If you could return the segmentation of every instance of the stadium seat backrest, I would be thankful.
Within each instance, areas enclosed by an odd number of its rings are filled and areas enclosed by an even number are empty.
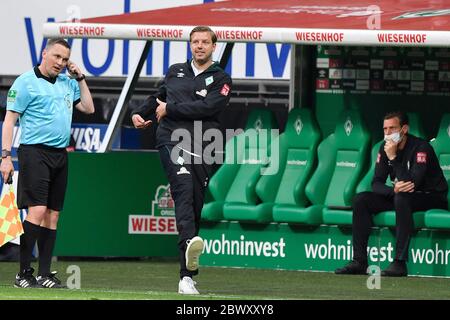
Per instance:
[[[372,147],[370,158],[370,165],[369,169],[362,179],[358,185],[356,192],[358,193],[372,190],[371,186],[373,177],[374,176],[375,166],[376,161],[380,146],[384,140],[382,140],[378,142]]]
[[[255,187],[261,175],[261,168],[268,163],[270,155],[270,143],[275,138],[271,129],[276,129],[276,120],[272,112],[268,109],[254,109],[249,116],[245,132],[236,137],[236,148],[238,163],[239,167],[235,175],[232,183],[226,195],[225,202],[233,202],[255,204],[259,201],[256,194]]]
[[[419,115],[416,113],[407,113],[409,122],[409,133],[413,135],[421,138],[426,139],[426,135],[424,130],[423,127],[422,121],[420,119]]]
[[[270,109],[253,109],[250,113],[247,119],[245,130],[253,129],[257,131],[260,129],[277,129],[277,123],[273,113]]]
[[[214,201],[224,201],[227,193],[232,183],[235,176],[239,169],[238,161],[237,159],[238,155],[236,151],[237,140],[239,135],[233,137],[226,143],[225,148],[225,153],[224,162],[211,178],[208,185],[208,189]]]
[[[373,146],[371,151],[370,166],[367,172],[359,184],[357,188],[357,193],[367,191],[371,191],[372,189],[371,185],[374,174],[375,167],[375,163],[377,158],[378,152],[383,140],[381,140]],[[408,113],[409,123],[409,133],[415,136],[422,138],[426,137],[423,127],[418,115],[415,113]],[[390,179],[388,178],[386,182],[387,185],[392,186]],[[382,130],[382,128],[379,129]]]
[[[347,110],[342,113],[336,127],[334,133],[324,140],[319,147],[319,165],[307,188],[307,195],[313,203],[321,203],[321,199],[314,195],[314,191],[321,195],[325,194],[324,198],[322,203],[328,206],[350,206],[358,182],[361,176],[362,171],[365,167],[368,150],[370,135],[366,128],[358,111],[354,110]]]
[[[279,158],[275,160],[278,161],[279,178],[274,175],[263,175],[257,185],[257,195],[265,202],[274,202],[278,204],[289,204],[302,206],[306,206],[308,201],[305,195],[305,186],[311,175],[316,159],[317,146],[320,139],[320,131],[316,121],[310,110],[304,108],[300,109],[296,108],[291,110],[289,114],[285,130],[279,139],[279,151],[277,155]],[[273,154],[270,159],[274,160]]]
[[[254,151],[255,139],[251,140],[260,129],[265,129],[276,128],[276,121],[271,111],[267,109],[254,109],[249,114],[244,132],[233,137],[225,144],[225,151],[224,162],[210,180],[208,188],[214,200],[219,201],[225,201],[227,195],[231,187],[234,183],[237,175],[243,175],[248,168],[242,169],[242,165],[245,160],[244,157]],[[258,142],[258,137],[256,137],[256,145]]]
[[[334,166],[336,157],[335,146],[335,135],[336,134],[332,133],[319,144],[317,152],[318,161],[318,165],[311,178],[307,184],[305,189],[305,193],[310,202],[315,205],[319,204],[323,204],[328,190],[328,186],[332,176],[334,170]]]
[[[441,121],[437,137],[432,141],[430,143],[433,147],[438,158],[441,167],[445,177],[450,184],[450,114],[444,114]],[[448,196],[450,201],[450,190]]]

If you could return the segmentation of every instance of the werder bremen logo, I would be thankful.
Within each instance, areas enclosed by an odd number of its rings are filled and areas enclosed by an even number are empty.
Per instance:
[[[347,118],[347,119],[344,124],[344,129],[347,136],[350,136],[351,133],[353,128],[353,125],[350,118]]]
[[[17,95],[17,90],[9,90],[8,93],[7,98],[7,102],[8,102],[12,103],[15,102]]]
[[[415,18],[432,17],[446,15],[450,15],[450,9],[444,9],[440,10],[435,10],[425,11],[411,12],[403,14],[399,16],[393,18],[392,20],[410,18]]]
[[[260,117],[258,117],[254,124],[254,127],[257,132],[259,132],[262,128],[262,121]]]
[[[294,123],[294,127],[297,134],[298,136],[301,132],[303,127],[303,124],[299,116]]]

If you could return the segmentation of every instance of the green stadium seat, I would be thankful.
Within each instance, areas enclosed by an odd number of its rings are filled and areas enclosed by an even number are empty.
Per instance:
[[[357,193],[368,191],[372,191],[371,185],[374,173],[375,168],[375,164],[380,146],[384,140],[381,140],[374,145],[371,152],[371,162],[370,167],[366,174],[363,178],[359,184],[357,188]],[[395,227],[396,225],[395,211],[385,211],[379,213],[375,215],[373,219],[374,225],[378,226]],[[417,113],[408,113],[409,123],[409,133],[417,137],[426,138],[425,132],[422,124],[419,117]],[[424,211],[418,211],[413,214],[414,223],[416,228],[422,228],[424,225]],[[386,184],[392,187],[392,182],[388,178]]]
[[[432,209],[425,212],[424,219],[424,223],[426,227],[436,229],[450,229],[450,207],[449,210],[437,209]],[[449,201],[450,203],[450,196],[448,196]],[[450,180],[448,180],[449,185],[450,184]]]
[[[395,227],[396,225],[396,218],[395,211],[384,211],[377,214],[373,216],[373,222],[375,226],[388,227]],[[425,225],[424,218],[425,220],[425,212],[423,211],[418,211],[413,213],[414,226],[416,229],[419,228],[423,228]]]
[[[434,149],[438,158],[445,177],[450,186],[450,114],[445,114],[442,119],[437,137],[430,142]],[[449,210],[433,209],[426,211],[424,220],[425,226],[429,228],[450,229],[450,190],[448,193],[449,206]]]
[[[243,133],[235,136],[228,141],[225,148],[225,158],[224,162],[210,180],[208,188],[213,201],[205,204],[202,210],[202,220],[211,221],[219,221],[225,218],[223,209],[225,202],[240,202],[250,204],[256,204],[258,200],[255,189],[256,184],[260,176],[260,171],[266,161],[267,149],[267,143],[271,141],[272,137],[270,134],[267,139],[263,139],[265,135],[259,135],[260,129],[277,129],[275,117],[269,109],[253,109],[248,118],[246,127]]]
[[[257,184],[266,169],[271,168],[270,160],[271,158],[271,145],[273,142],[275,147],[278,142],[278,136],[272,132],[262,135],[260,130],[248,130],[240,138],[245,140],[241,140],[241,147],[244,151],[240,158],[240,167],[226,196],[223,208],[223,215],[226,220],[258,222],[258,223],[271,221],[272,217],[271,208],[273,203],[262,203],[257,193]],[[276,128],[274,126],[270,127],[266,126],[264,129]],[[267,113],[267,121],[269,118],[269,113]],[[273,149],[278,152],[277,148]],[[271,118],[273,113],[270,113]],[[279,176],[278,171],[276,176]]]
[[[316,121],[309,109],[294,109],[290,111],[285,131],[279,138],[279,169],[277,174],[269,175],[265,175],[261,177],[256,187],[256,191],[262,203],[256,206],[247,206],[245,209],[240,206],[241,210],[245,211],[246,219],[253,221],[265,222],[269,219],[278,222],[300,222],[307,223],[306,217],[303,213],[309,202],[305,194],[305,186],[312,174],[316,159],[316,153],[320,138],[320,131]],[[238,209],[235,204],[228,207]]]
[[[341,224],[347,221],[342,218],[351,215],[351,209],[352,201],[356,188],[366,164],[369,150],[370,135],[363,122],[359,111],[353,110],[346,110],[341,115],[335,129],[334,133],[329,136],[319,145],[318,152],[318,166],[306,187],[306,194],[313,205],[308,208],[310,216],[310,221],[317,223],[323,222],[327,224]]]

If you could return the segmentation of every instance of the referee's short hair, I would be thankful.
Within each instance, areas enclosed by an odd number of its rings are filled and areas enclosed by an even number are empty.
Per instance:
[[[62,45],[70,50],[71,48],[68,42],[63,38],[53,38],[48,40],[45,48],[48,49],[56,44]]]

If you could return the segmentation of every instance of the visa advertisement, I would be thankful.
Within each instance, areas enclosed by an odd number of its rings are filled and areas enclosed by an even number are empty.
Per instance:
[[[72,123],[71,132],[72,137],[70,146],[74,151],[93,152],[97,152],[102,142],[106,132],[108,124],[98,124],[92,123],[86,124],[76,123]],[[20,143],[21,130],[19,125],[15,125],[14,129],[12,149],[12,156],[13,158],[17,157],[17,148],[19,147]],[[121,136],[122,135],[118,134],[112,145],[112,149],[120,149],[121,145]],[[2,134],[0,129],[0,142]],[[0,126],[2,126],[4,122],[0,122]]]
[[[16,76],[30,69],[40,61],[41,53],[47,41],[42,35],[42,28],[44,23],[65,21],[134,12],[200,4],[211,2],[211,0],[115,0],[111,1],[101,0],[96,1],[84,0],[42,0],[38,1],[20,0],[1,0],[0,5],[0,18],[2,31],[0,35],[0,41],[5,45],[0,62],[0,75],[7,75]],[[134,40],[92,39],[70,39],[72,50],[71,59],[78,64],[88,76],[105,77],[125,77],[138,58],[139,49],[144,45],[144,41]],[[234,47],[232,56],[225,70],[235,79],[288,79],[290,70],[290,54],[291,48],[290,44],[258,43],[237,43]],[[189,44],[185,41],[154,41],[140,76],[151,77],[163,77],[171,64],[185,61],[190,58]],[[225,47],[225,43],[218,43],[214,56],[214,60],[219,60]]]

